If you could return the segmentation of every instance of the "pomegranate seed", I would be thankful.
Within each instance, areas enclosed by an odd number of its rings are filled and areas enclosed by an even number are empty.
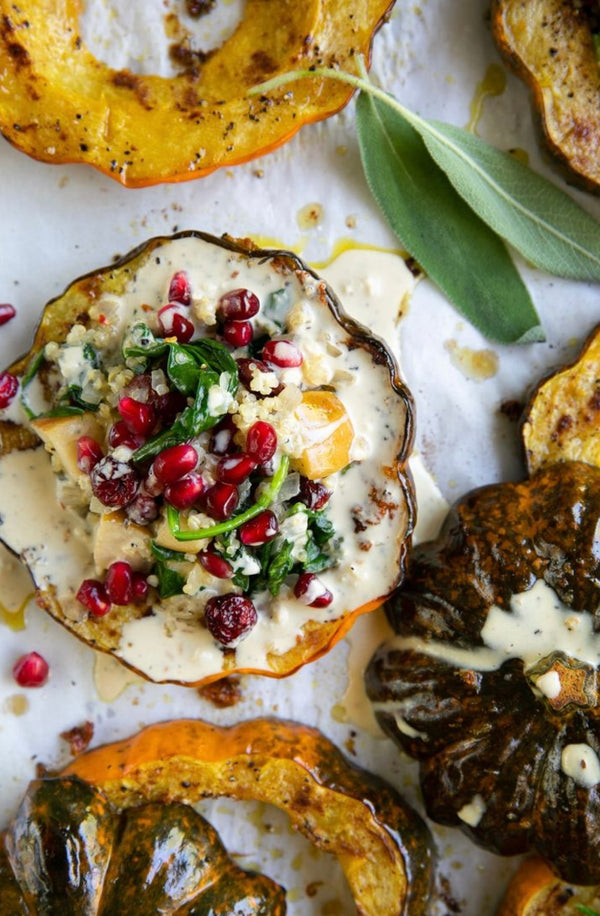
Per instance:
[[[296,598],[311,607],[323,608],[329,606],[333,600],[333,595],[323,584],[315,574],[306,572],[299,575],[294,588],[294,594]]]
[[[233,439],[237,429],[230,415],[227,415],[212,431],[210,442],[210,450],[216,455],[226,455],[234,446]]]
[[[247,345],[253,338],[253,328],[249,321],[226,321],[222,331],[225,341],[234,347],[242,347]]]
[[[206,625],[210,633],[217,641],[226,646],[233,646],[251,631],[256,624],[258,617],[256,609],[252,601],[244,596],[231,594],[209,598],[205,608],[205,615]]]
[[[263,347],[262,355],[265,361],[280,367],[286,368],[297,367],[303,364],[303,355],[296,345],[286,340],[270,340]]]
[[[153,462],[152,470],[160,485],[166,486],[173,483],[195,469],[198,462],[198,453],[192,445],[187,443],[183,443],[168,448],[159,453]]]
[[[170,282],[168,296],[169,302],[174,302],[189,306],[191,302],[191,288],[188,276],[185,271],[178,271],[172,277]]]
[[[247,389],[252,391],[251,385],[254,373],[257,370],[264,373],[272,373],[272,371],[266,363],[259,359],[242,357],[236,360],[238,367],[239,377],[241,382]],[[282,391],[284,386],[280,383],[267,394],[260,394],[254,390],[253,393],[258,397],[269,397],[277,395]]]
[[[124,420],[119,420],[110,427],[108,435],[108,442],[110,446],[114,448],[122,446],[135,450],[144,443],[145,438],[130,431]]]
[[[228,579],[232,578],[234,573],[233,568],[230,563],[208,548],[198,554],[198,559],[205,569],[212,575],[220,579]]]
[[[305,477],[301,477],[300,482],[299,500],[303,503],[310,509],[318,511],[324,507],[332,495],[332,491],[319,482],[311,480]]]
[[[216,467],[215,473],[218,480],[226,483],[239,484],[248,478],[257,465],[257,461],[249,455],[243,454],[238,455],[225,456],[220,459]]]
[[[135,470],[127,463],[116,459],[109,455],[99,461],[93,468],[90,474],[90,481],[93,494],[106,506],[117,508],[121,508],[132,502],[138,492],[139,482]]]
[[[179,413],[181,413],[187,405],[187,400],[184,394],[177,391],[170,391],[157,397],[155,404],[156,411],[161,421],[164,426],[172,426]]]
[[[159,310],[158,315],[159,324],[163,337],[175,337],[179,343],[184,343],[189,341],[193,336],[195,329],[193,323],[182,313],[180,305],[168,305]]]
[[[241,288],[230,291],[219,298],[218,312],[221,319],[225,321],[244,321],[256,315],[260,308],[260,303],[256,295],[247,289]]]
[[[110,601],[115,604],[121,606],[130,604],[133,600],[134,594],[132,569],[129,563],[122,561],[116,561],[111,564],[107,571],[104,584],[106,592]]]
[[[82,471],[89,474],[94,466],[101,460],[104,455],[102,447],[99,442],[92,437],[84,435],[78,438],[76,445],[77,466]]]
[[[211,517],[221,521],[230,517],[237,507],[239,499],[239,495],[236,486],[232,484],[223,482],[217,482],[206,491],[203,501],[207,512]]]
[[[166,500],[177,509],[182,510],[191,507],[202,495],[206,489],[206,483],[200,474],[193,472],[165,487],[164,495]]]
[[[12,670],[14,678],[17,684],[22,687],[40,687],[47,682],[49,671],[49,665],[41,655],[34,651],[21,656],[14,665]]]
[[[107,614],[111,608],[111,604],[104,586],[100,581],[92,579],[85,579],[81,584],[76,594],[77,599],[90,613],[93,617],[101,617]]]
[[[152,404],[138,401],[133,398],[127,396],[121,398],[118,405],[118,410],[127,428],[135,435],[142,436],[146,436],[150,435],[156,424],[156,414]]]
[[[277,435],[273,426],[265,421],[257,421],[252,425],[248,431],[246,441],[246,452],[259,463],[263,464],[271,460],[275,453],[277,446]]]
[[[17,393],[19,385],[17,377],[11,373],[6,371],[0,372],[0,409],[8,407]]]
[[[133,600],[135,604],[145,602],[149,591],[149,585],[144,575],[136,572],[133,575]]]
[[[246,546],[259,546],[271,540],[278,534],[279,526],[275,514],[270,510],[265,510],[253,518],[243,524],[239,529],[239,537],[241,542]]]
[[[146,525],[155,520],[158,515],[158,506],[154,498],[149,494],[140,492],[131,503],[127,505],[125,510],[128,518],[135,523],[139,525]]]
[[[13,318],[15,317],[16,311],[14,307],[10,304],[6,303],[2,303],[0,306],[0,325],[4,325]]]

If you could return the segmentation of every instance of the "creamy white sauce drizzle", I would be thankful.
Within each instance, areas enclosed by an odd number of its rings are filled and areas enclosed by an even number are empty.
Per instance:
[[[600,783],[600,761],[597,754],[589,745],[582,743],[580,744],[569,744],[564,747],[561,754],[561,769],[567,776],[572,778],[577,784],[589,789]]]
[[[476,794],[470,802],[462,807],[457,813],[458,816],[463,822],[472,827],[477,827],[486,811],[486,805],[481,795]]]
[[[394,646],[418,651],[458,667],[486,671],[497,670],[506,660],[516,658],[522,660],[527,671],[544,657],[556,651],[561,651],[575,659],[593,666],[600,666],[600,636],[593,632],[593,617],[589,614],[577,614],[563,604],[552,589],[540,578],[530,590],[514,595],[511,600],[511,613],[492,605],[481,633],[484,646],[465,649],[446,643],[425,640],[418,637],[396,637],[392,642]]]

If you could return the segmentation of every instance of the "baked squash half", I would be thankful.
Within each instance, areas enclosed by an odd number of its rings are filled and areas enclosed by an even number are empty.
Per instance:
[[[294,256],[192,233],[152,240],[117,263],[80,279],[47,306],[30,352],[0,376],[0,538],[26,561],[38,590],[38,603],[87,644],[110,653],[151,680],[199,684],[240,670],[282,676],[325,653],[347,630],[357,615],[378,606],[400,581],[414,512],[406,463],[412,440],[412,401],[385,346],[346,316],[328,287]]]
[[[54,914],[80,916],[124,912],[142,916],[157,912],[190,916],[237,914],[244,916],[277,916],[286,912],[284,891],[269,878],[244,872],[230,861],[213,828],[190,806],[203,798],[225,796],[237,799],[255,799],[279,807],[289,815],[292,825],[320,849],[338,857],[361,916],[426,916],[430,900],[433,854],[430,835],[422,821],[387,784],[348,761],[322,733],[294,722],[259,719],[224,728],[193,720],[182,720],[151,726],[132,738],[92,750],[75,759],[61,775],[33,781],[10,828],[0,836],[0,906],[3,916]]]
[[[0,0],[0,131],[17,148],[39,160],[54,163],[88,163],[130,188],[202,177],[220,167],[237,164],[267,153],[285,142],[304,125],[336,114],[348,101],[354,90],[336,81],[305,80],[266,96],[249,98],[249,88],[292,69],[331,66],[354,71],[356,54],[369,58],[372,37],[391,7],[394,0],[307,0],[300,5],[292,0],[247,0],[241,21],[231,36],[201,63],[171,78],[112,69],[94,56],[82,40],[79,24],[80,3],[75,0],[24,0],[17,5],[9,0]]]

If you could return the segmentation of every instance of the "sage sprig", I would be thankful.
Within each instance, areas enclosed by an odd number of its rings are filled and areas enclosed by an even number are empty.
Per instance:
[[[600,282],[600,225],[566,193],[519,161],[460,128],[420,117],[370,81],[361,62],[361,76],[329,68],[291,71],[253,88],[252,93],[264,93],[302,78],[338,79],[360,89],[356,110],[358,139],[363,167],[370,189],[402,244],[462,314],[488,338],[503,343],[541,341],[544,333],[530,296],[504,243],[511,245],[530,262],[551,274],[577,280]]]

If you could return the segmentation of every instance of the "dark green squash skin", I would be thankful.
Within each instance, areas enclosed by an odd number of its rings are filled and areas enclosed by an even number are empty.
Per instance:
[[[377,650],[366,673],[368,695],[377,702],[376,715],[386,733],[420,763],[421,786],[429,816],[442,824],[458,826],[477,843],[500,854],[516,854],[534,847],[565,880],[579,885],[600,883],[600,786],[584,787],[561,770],[561,751],[568,744],[587,744],[600,756],[600,699],[597,670],[556,651],[547,661],[569,672],[579,671],[586,688],[580,699],[558,708],[534,689],[519,657],[507,660],[498,670],[486,671],[459,667],[393,641]],[[493,604],[509,610],[511,597],[543,579],[573,612],[592,615],[594,632],[600,630],[600,557],[596,528],[600,514],[600,469],[576,462],[553,463],[523,483],[487,486],[470,493],[452,509],[438,538],[415,550],[407,582],[386,608],[390,622],[399,637],[415,636],[465,649],[483,646],[481,632]],[[478,824],[470,827],[457,814],[479,794],[486,808]],[[409,726],[401,732],[396,715]]]
[[[178,916],[286,916],[285,890],[265,876],[246,873],[231,860],[213,827],[191,807],[178,803],[170,804],[150,803],[118,813],[99,790],[75,777],[46,778],[32,782],[10,829],[0,836],[0,916],[114,916],[121,913],[131,916],[150,916],[153,912]]]

